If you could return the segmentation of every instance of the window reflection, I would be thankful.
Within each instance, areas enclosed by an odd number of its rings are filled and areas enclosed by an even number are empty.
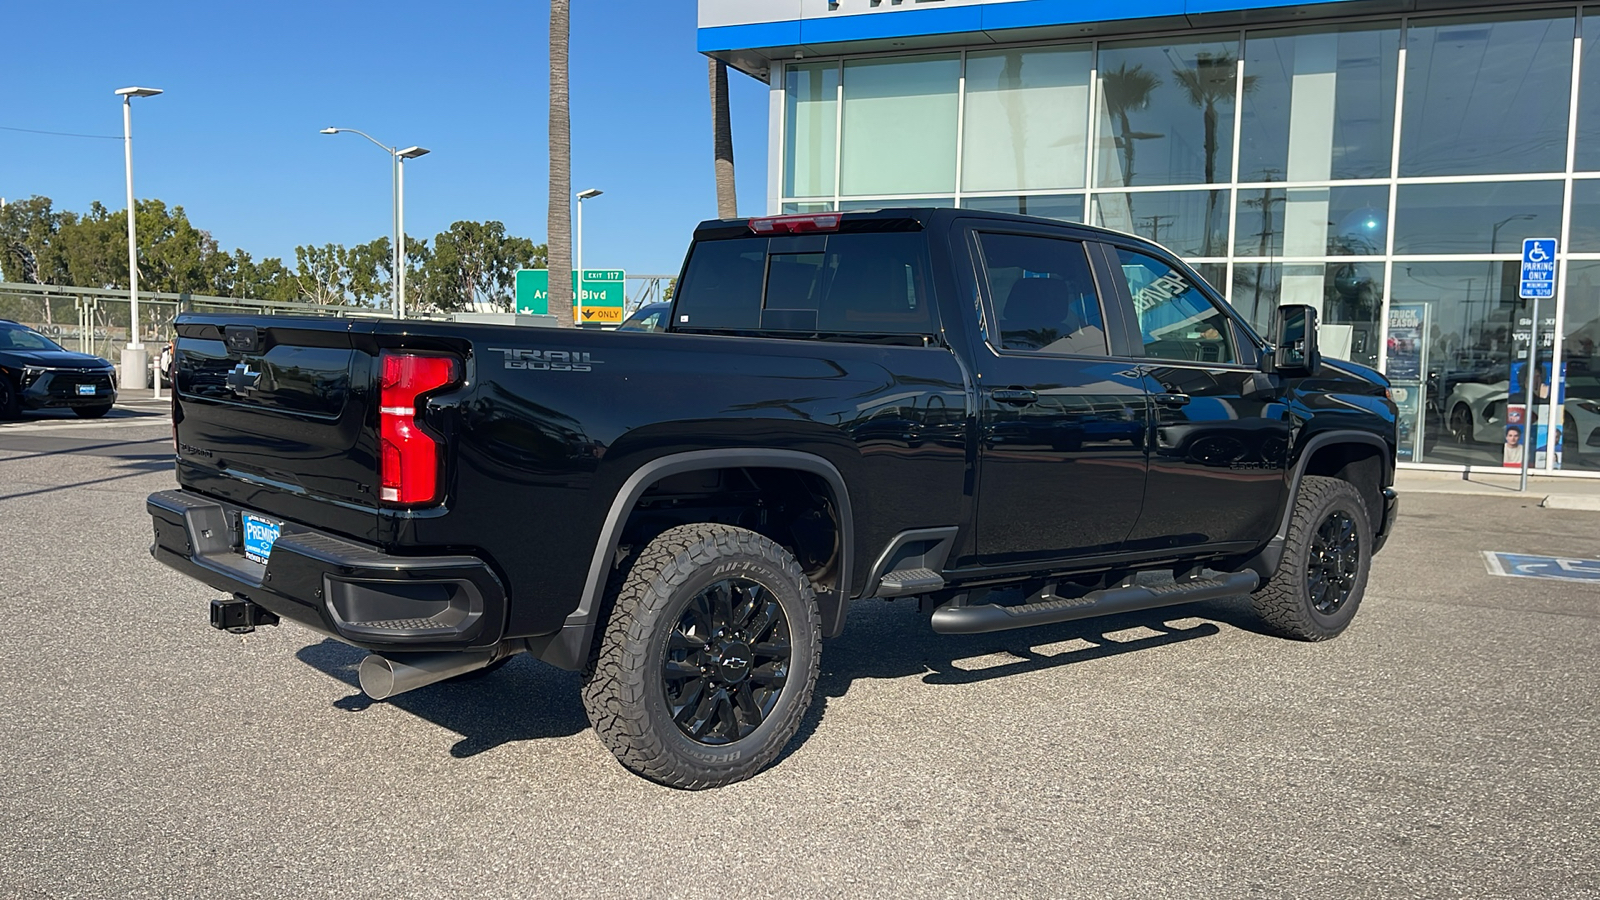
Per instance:
[[[844,68],[840,189],[844,195],[870,195],[954,191],[957,124],[957,93],[961,70],[960,56],[953,54],[846,61]]]
[[[1093,54],[1088,45],[1075,47],[1006,50],[968,53],[965,76],[966,91],[962,190],[981,191],[1080,188],[1084,187],[1090,74]]]
[[[1184,257],[1214,257],[1226,255],[1227,233],[1227,199],[1232,192],[1225,190],[1206,191],[1102,193],[1095,196],[1098,225],[1141,236],[1162,244]]]
[[[1381,261],[1351,260],[1332,263],[1277,263],[1257,262],[1236,264],[1230,300],[1259,334],[1269,334],[1272,317],[1279,305],[1304,304],[1319,309],[1321,353],[1326,356],[1378,367],[1383,301],[1383,266]]]
[[[1082,195],[1073,194],[1069,195],[1035,195],[988,197],[965,197],[961,203],[963,208],[978,210],[1036,216],[1074,222],[1084,222],[1084,199]]]
[[[1398,190],[1395,232],[1395,253],[1402,254],[1520,253],[1523,238],[1559,235],[1564,188],[1560,182],[1515,182],[1511,183],[1423,184],[1401,185]]]
[[[1318,181],[1334,179],[1388,177],[1390,169],[1400,29],[1397,21],[1382,24],[1247,34],[1245,52],[1247,83],[1241,122],[1240,180],[1245,181]]]
[[[1126,186],[1225,182],[1231,179],[1232,138],[1238,50],[1235,38],[1206,39],[1102,46],[1099,63],[1098,184],[1102,186]],[[1250,92],[1254,83],[1247,75],[1246,92]]]
[[[1407,33],[1407,63],[1400,168],[1400,176],[1422,176],[1565,171],[1575,17],[1569,12],[1541,17],[1423,19],[1413,22]]]
[[[1234,255],[1244,257],[1317,257],[1327,255],[1382,255],[1386,252],[1388,188],[1382,185],[1332,188],[1241,190],[1239,195]]]
[[[1566,387],[1563,405],[1562,468],[1600,471],[1600,261],[1571,262],[1568,273],[1561,357],[1565,365]]]

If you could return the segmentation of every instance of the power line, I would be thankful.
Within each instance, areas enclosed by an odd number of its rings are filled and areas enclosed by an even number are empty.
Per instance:
[[[45,135],[84,138],[121,140],[123,136],[115,135],[103,135],[72,133],[49,131],[14,127],[0,126],[0,130]]]

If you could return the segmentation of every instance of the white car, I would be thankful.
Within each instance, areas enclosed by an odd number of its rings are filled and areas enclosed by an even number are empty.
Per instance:
[[[1505,415],[1509,382],[1503,380],[1490,383],[1462,382],[1453,388],[1444,406],[1449,432],[1459,442],[1503,444],[1505,440]],[[1567,400],[1563,403],[1563,452],[1574,452],[1580,455],[1600,455],[1600,401],[1572,396],[1573,381],[1569,379]]]

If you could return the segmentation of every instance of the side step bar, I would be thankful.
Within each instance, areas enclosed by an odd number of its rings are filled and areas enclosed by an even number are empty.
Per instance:
[[[1011,606],[989,605],[967,606],[941,606],[932,614],[932,629],[940,634],[977,634],[1023,628],[1247,594],[1258,586],[1259,578],[1253,571],[1151,586],[1116,587],[1090,593],[1080,598],[1060,599]]]

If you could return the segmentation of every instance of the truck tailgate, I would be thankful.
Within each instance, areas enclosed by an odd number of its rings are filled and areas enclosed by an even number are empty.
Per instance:
[[[357,346],[359,324],[343,319],[208,316],[202,321],[178,321],[174,363],[174,412],[179,481],[184,487],[269,514],[300,521],[314,520],[357,538],[377,540],[377,437],[374,424],[375,355]]]

